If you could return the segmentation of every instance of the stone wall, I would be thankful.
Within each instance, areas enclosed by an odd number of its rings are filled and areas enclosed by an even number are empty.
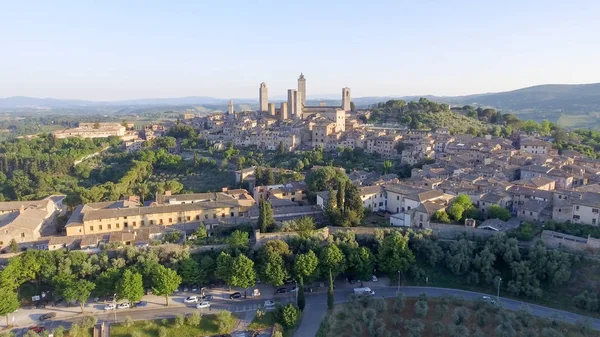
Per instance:
[[[600,249],[600,240],[591,237],[585,238],[575,236],[552,231],[544,230],[541,235],[542,241],[550,248],[566,248],[570,250],[577,251],[592,251]]]

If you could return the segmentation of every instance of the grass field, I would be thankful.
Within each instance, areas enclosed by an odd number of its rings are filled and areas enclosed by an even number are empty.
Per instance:
[[[339,336],[352,337],[390,337],[397,336],[436,337],[447,336],[451,337],[518,336],[529,336],[600,337],[600,332],[591,330],[589,323],[583,322],[575,326],[548,319],[535,318],[525,309],[513,312],[483,301],[473,302],[464,302],[461,298],[443,297],[434,299],[424,299],[417,305],[420,300],[415,298],[393,299],[374,299],[368,298],[356,299],[346,304],[337,306],[323,321],[318,337],[335,337]]]
[[[224,311],[213,315],[203,315],[198,325],[189,324],[188,320],[179,318],[184,324],[177,324],[177,319],[166,319],[160,320],[138,321],[128,324],[120,324],[111,326],[111,337],[162,337],[160,331],[163,331],[164,336],[185,337],[194,337],[228,333],[232,331],[237,319],[228,312]]]
[[[598,129],[600,126],[599,113],[595,112],[594,113],[584,114],[561,114],[557,122],[557,124],[563,127],[568,128]]]

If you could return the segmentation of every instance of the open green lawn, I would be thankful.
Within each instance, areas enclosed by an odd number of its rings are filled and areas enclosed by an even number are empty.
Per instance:
[[[185,324],[178,326],[175,323],[175,319],[170,319],[143,321],[138,321],[134,322],[129,326],[125,326],[125,323],[111,326],[111,337],[128,337],[132,336],[141,337],[159,337],[161,328],[166,332],[166,336],[181,337],[193,337],[227,333],[231,332],[235,325],[237,319],[228,312],[222,315],[224,316],[220,322],[218,318],[218,314],[201,316],[200,324],[196,326],[188,324],[186,319]]]
[[[268,311],[263,315],[259,317],[259,315],[256,315],[251,323],[248,327],[249,330],[260,330],[272,327],[275,325],[276,321],[276,315],[275,311]]]

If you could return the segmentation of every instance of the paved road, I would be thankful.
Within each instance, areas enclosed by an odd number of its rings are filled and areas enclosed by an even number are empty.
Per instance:
[[[595,330],[600,330],[600,319],[597,319],[573,313],[509,299],[500,298],[500,302],[503,307],[512,310],[517,310],[524,307],[528,307],[533,315],[545,318],[555,318],[562,321],[574,324],[587,319]],[[308,337],[316,336],[321,322],[325,316],[327,308],[327,304],[326,293],[321,295],[312,297],[307,297],[306,306],[301,324],[294,335],[296,337]],[[400,287],[399,290],[409,297],[415,297],[422,293],[426,294],[430,297],[438,297],[444,294],[459,296],[469,300],[476,300],[487,294],[473,292],[461,290],[427,287]],[[384,298],[395,297],[397,293],[397,287],[376,287],[372,286],[377,298]],[[353,290],[347,289],[345,290],[336,290],[335,297],[335,303],[342,303],[347,301]]]

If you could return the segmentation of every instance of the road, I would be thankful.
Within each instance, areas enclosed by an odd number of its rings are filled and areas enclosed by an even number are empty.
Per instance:
[[[529,308],[532,315],[545,318],[555,318],[561,321],[574,324],[587,319],[595,330],[600,330],[600,319],[593,318],[573,313],[545,307],[515,300],[500,298],[500,302],[503,307],[512,310],[517,310],[525,307]],[[319,296],[311,297],[307,297],[303,318],[301,323],[294,335],[296,337],[316,336],[318,330],[327,310],[327,304],[326,293]],[[476,300],[487,294],[473,292],[461,290],[427,287],[400,287],[399,290],[409,297],[416,297],[423,292],[429,297],[438,297],[444,294],[462,297],[467,300]],[[376,293],[375,298],[387,298],[396,296],[398,288],[394,287],[379,287],[371,286],[372,290]],[[352,290],[336,290],[335,297],[335,303],[342,303],[347,302],[349,294],[352,294]]]
[[[217,296],[212,300],[210,309],[196,309],[194,304],[186,304],[182,302],[186,295],[178,295],[171,297],[171,306],[165,307],[163,298],[155,298],[147,308],[124,309],[111,311],[103,311],[104,304],[92,304],[85,310],[90,314],[95,315],[99,321],[108,323],[121,322],[128,316],[135,320],[141,320],[170,318],[195,312],[206,314],[221,310],[227,310],[237,315],[241,321],[236,330],[243,331],[253,318],[258,307],[268,299],[274,299],[277,304],[294,303],[294,294],[289,294],[234,300],[230,300],[224,291],[223,295]],[[299,337],[315,336],[324,317],[327,309],[327,300],[326,292],[306,293],[306,305],[302,321],[294,336]],[[511,310],[517,310],[526,306],[534,316],[546,318],[553,318],[570,323],[588,320],[594,329],[600,330],[600,319],[593,318],[559,310],[510,299],[500,298],[502,306]],[[487,294],[478,293],[461,290],[427,287],[400,287],[399,290],[409,297],[416,297],[423,292],[430,297],[438,297],[444,294],[462,297],[467,300],[476,300]],[[398,287],[383,286],[383,282],[369,284],[375,292],[377,298],[385,298],[396,297]],[[51,330],[62,324],[67,329],[72,323],[81,322],[81,315],[72,315],[69,317],[65,317],[40,324]],[[335,303],[345,303],[353,291],[351,287],[340,285],[335,292]],[[27,310],[31,319],[36,320],[41,313],[32,314],[33,310]],[[17,336],[21,336],[26,332],[27,328],[16,330]],[[49,308],[43,312],[53,311],[53,308]]]

